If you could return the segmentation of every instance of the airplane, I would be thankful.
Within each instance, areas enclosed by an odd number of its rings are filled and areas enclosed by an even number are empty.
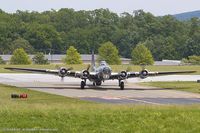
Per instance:
[[[72,68],[68,68],[62,67],[61,68],[57,70],[43,69],[23,68],[18,68],[6,67],[5,69],[17,71],[24,71],[40,73],[45,73],[50,74],[57,75],[61,77],[61,79],[62,81],[64,77],[71,77],[78,78],[82,79],[80,86],[81,89],[84,89],[86,85],[86,81],[88,80],[92,82],[93,82],[93,86],[99,86],[103,84],[101,83],[107,80],[118,80],[119,86],[121,90],[124,90],[124,80],[128,79],[129,78],[134,78],[138,77],[142,79],[144,79],[150,76],[154,76],[167,75],[174,74],[193,73],[197,71],[179,71],[159,72],[151,72],[144,68],[139,72],[128,72],[123,70],[123,71],[117,73],[112,71],[111,67],[105,62],[107,61],[101,61],[99,66],[97,67],[96,68],[94,56],[94,52],[92,50],[92,54],[91,65],[88,66],[87,69],[80,71],[72,71],[71,72]],[[91,66],[91,70],[89,72],[89,70]]]

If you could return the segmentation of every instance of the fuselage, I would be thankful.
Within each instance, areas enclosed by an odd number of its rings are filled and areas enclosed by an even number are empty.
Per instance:
[[[103,80],[108,80],[110,78],[112,70],[111,69],[107,64],[105,61],[101,61],[99,67],[95,68],[94,71],[96,73],[97,79],[95,80],[105,81]]]

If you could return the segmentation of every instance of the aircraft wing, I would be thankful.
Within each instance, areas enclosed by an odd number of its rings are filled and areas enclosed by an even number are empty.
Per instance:
[[[3,69],[6,69],[14,71],[30,72],[36,73],[40,73],[49,74],[57,75],[61,77],[66,77],[64,76],[71,77],[86,79],[90,78],[95,79],[96,77],[96,73],[90,73],[87,71],[86,70],[82,72],[83,71],[69,71],[73,68],[61,68],[57,70],[46,69],[42,69],[26,68],[21,68],[20,68],[7,67]]]
[[[26,68],[17,68],[7,67],[3,69],[13,70],[11,71],[17,71],[30,72],[42,73],[55,74],[55,75],[58,74],[59,70],[55,70],[45,69],[40,69]]]
[[[68,70],[70,70],[73,68],[67,68],[69,69],[63,68],[61,68],[57,70],[45,69],[41,69],[27,68],[20,68],[6,67],[7,68],[3,68],[6,69],[14,71],[30,72],[37,73],[41,73],[50,74],[57,75],[62,77],[67,76],[75,77],[76,73],[77,72],[72,72]]]
[[[171,71],[155,72],[150,72],[145,69],[140,72],[127,72],[123,71],[120,73],[112,73],[110,77],[110,79],[125,79],[138,77],[143,79],[148,77],[155,76],[160,76],[169,75],[178,74],[182,74],[193,73],[197,71]]]

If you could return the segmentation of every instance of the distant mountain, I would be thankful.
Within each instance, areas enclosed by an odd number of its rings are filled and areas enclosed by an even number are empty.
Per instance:
[[[173,17],[174,15],[176,19],[177,17],[177,19],[182,21],[186,20],[190,20],[191,18],[196,17],[200,18],[200,9],[199,11],[195,11],[182,13],[173,15]]]

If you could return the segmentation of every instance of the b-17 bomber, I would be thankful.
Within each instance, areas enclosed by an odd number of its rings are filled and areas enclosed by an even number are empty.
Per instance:
[[[112,72],[112,70],[110,66],[105,62],[107,61],[101,61],[98,67],[96,67],[95,62],[94,56],[94,52],[92,52],[92,56],[91,65],[88,66],[88,68],[81,71],[72,71],[72,68],[67,68],[61,67],[61,68],[57,70],[43,69],[23,68],[6,67],[5,69],[17,71],[25,71],[30,72],[43,73],[56,75],[60,76],[63,81],[64,76],[65,77],[71,77],[83,79],[82,80],[80,84],[80,88],[83,89],[85,88],[87,81],[88,80],[92,82],[93,82],[93,86],[98,86],[102,85],[102,82],[104,82],[107,80],[118,80],[119,86],[121,90],[124,90],[124,80],[128,79],[129,78],[139,78],[144,79],[151,76],[158,76],[165,75],[178,74],[189,73],[193,73],[196,71],[178,71],[158,72],[151,72],[144,68],[139,72],[128,72],[124,70],[123,70],[120,72]]]

